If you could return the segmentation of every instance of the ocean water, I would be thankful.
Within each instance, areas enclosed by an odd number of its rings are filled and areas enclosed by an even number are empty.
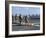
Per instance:
[[[12,31],[21,31],[32,30],[40,30],[40,19],[31,19],[31,22],[36,24],[32,25],[34,26],[30,25],[32,26],[26,25],[28,26],[24,25],[16,24],[12,24]]]

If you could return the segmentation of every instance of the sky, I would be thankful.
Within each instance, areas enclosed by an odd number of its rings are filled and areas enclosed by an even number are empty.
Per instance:
[[[15,6],[17,7],[12,6],[12,13],[15,17],[15,14],[20,15],[18,14],[25,15],[30,15],[28,14],[33,15],[34,13],[34,15],[38,14],[39,16],[40,12],[40,8],[38,7],[19,7]]]

